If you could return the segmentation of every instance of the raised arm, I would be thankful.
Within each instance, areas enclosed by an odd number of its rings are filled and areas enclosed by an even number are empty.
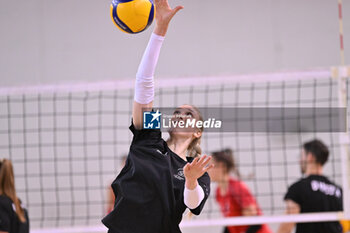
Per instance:
[[[142,111],[152,109],[154,97],[154,78],[153,78],[155,69],[158,59],[161,47],[168,28],[170,22],[173,17],[184,6],[178,6],[173,9],[170,7],[167,0],[156,0],[154,1],[156,12],[156,26],[144,53],[136,75],[135,91],[133,109],[132,118],[133,116],[133,123],[136,129],[141,129],[143,120],[142,115]]]

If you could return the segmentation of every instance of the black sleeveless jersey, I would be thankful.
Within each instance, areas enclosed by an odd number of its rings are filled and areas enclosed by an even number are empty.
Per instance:
[[[342,211],[342,189],[338,186],[329,180],[327,177],[319,175],[312,175],[301,179],[297,182],[290,186],[286,195],[285,196],[284,200],[291,200],[295,202],[299,205],[301,209],[301,213],[324,212],[333,211]],[[314,223],[297,223],[296,228],[296,233],[341,233],[342,229],[339,222],[316,222]]]
[[[187,162],[169,149],[166,142],[162,138],[160,129],[145,129],[137,130],[132,123],[129,128],[134,135],[128,156],[124,167],[112,184],[112,188],[116,198],[114,208],[112,212],[101,220],[109,229],[109,233],[180,233],[179,223],[186,208],[183,195],[184,191],[185,179],[183,172],[183,168]],[[210,192],[210,178],[206,172],[198,181],[199,185],[203,188],[205,196],[203,200],[197,208],[191,210],[191,212],[197,215],[201,212]],[[188,162],[192,161],[192,158],[187,158]]]

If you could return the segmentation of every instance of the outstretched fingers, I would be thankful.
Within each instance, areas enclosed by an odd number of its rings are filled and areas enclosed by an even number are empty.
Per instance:
[[[210,164],[210,165],[205,167],[204,169],[204,173],[208,171],[209,170],[214,167],[214,164]]]
[[[203,162],[207,157],[207,155],[204,155],[200,157],[197,157],[197,164],[202,164]]]
[[[199,165],[203,173],[207,172],[209,170],[214,167],[214,164],[209,164],[211,160],[212,157],[210,156],[205,155],[203,156],[202,156],[201,160],[200,160],[198,165]]]
[[[200,163],[201,166],[204,167],[208,165],[211,159],[211,156],[203,155],[205,156],[202,156]]]
[[[211,160],[211,156],[203,155],[203,156],[195,158],[190,165],[190,167],[195,167],[202,170],[206,171],[210,169],[210,168],[214,166],[210,165],[209,164]]]
[[[183,9],[183,6],[178,6],[172,9],[169,5],[168,0],[155,0],[154,3],[156,12],[155,16],[156,20],[156,27],[154,31],[156,35],[165,36],[170,22],[175,15],[179,10]]]
[[[172,17],[180,10],[184,8],[184,6],[178,6],[173,9],[172,10]]]
[[[155,6],[158,7],[163,7],[170,8],[171,10],[170,4],[169,6],[168,0],[154,0]],[[180,5],[178,6],[173,9],[172,8],[173,14],[174,15],[180,10],[184,8],[182,5]]]
[[[190,164],[193,166],[198,164],[201,158],[202,157],[198,157],[194,158],[192,162]]]

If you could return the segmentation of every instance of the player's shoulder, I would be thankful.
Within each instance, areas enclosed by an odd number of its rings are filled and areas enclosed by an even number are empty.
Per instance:
[[[297,181],[291,185],[289,186],[289,190],[293,190],[309,188],[312,187],[316,183],[320,183],[320,182],[335,186],[336,187],[341,189],[341,187],[330,180],[325,176],[321,175],[309,175],[309,176],[301,178]]]
[[[14,212],[14,204],[10,198],[8,196],[4,195],[0,195],[0,208],[1,210],[6,212],[9,213]]]
[[[311,175],[305,178],[305,182],[311,183],[317,181],[317,182],[321,182],[341,188],[341,187],[334,182],[335,181],[330,180],[327,176],[321,175]]]
[[[0,195],[0,207],[5,208],[9,210],[11,210],[15,212],[16,210],[16,208],[14,202],[13,203],[12,199],[5,195]],[[26,211],[26,209],[21,200],[19,198],[18,200],[21,206],[22,209]]]
[[[304,194],[306,191],[308,194],[309,186],[307,180],[304,178],[300,178],[300,179],[293,183],[289,186],[286,193],[284,197],[284,200],[291,200],[295,202],[300,205],[302,205],[305,197]]]
[[[246,183],[239,179],[232,177],[230,177],[229,182],[229,189],[231,193],[237,193],[241,194],[244,193],[246,195],[251,195],[250,193],[250,189]]]
[[[238,189],[248,189],[247,185],[241,180],[233,177],[231,176],[229,179],[229,183],[230,187]]]
[[[3,206],[11,206],[13,202],[12,201],[8,196],[4,195],[0,195],[0,205]]]
[[[329,184],[333,185],[341,189],[341,186],[336,183],[328,178],[329,177],[323,176],[323,178],[325,181],[326,182]]]
[[[341,197],[342,193],[342,187],[329,179],[328,177],[321,175],[313,175],[308,177],[310,186],[314,191],[319,190],[323,190],[324,192],[331,193],[335,192],[335,193],[337,197]]]
[[[289,186],[288,190],[300,189],[308,185],[308,183],[310,183],[307,177],[302,177],[304,178],[301,178],[296,181]]]

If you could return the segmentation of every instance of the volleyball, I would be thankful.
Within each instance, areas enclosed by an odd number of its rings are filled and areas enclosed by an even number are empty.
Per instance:
[[[117,28],[124,32],[133,34],[141,32],[148,28],[152,23],[155,13],[154,5],[153,4],[153,0],[113,0],[110,7],[111,15],[113,21]]]

